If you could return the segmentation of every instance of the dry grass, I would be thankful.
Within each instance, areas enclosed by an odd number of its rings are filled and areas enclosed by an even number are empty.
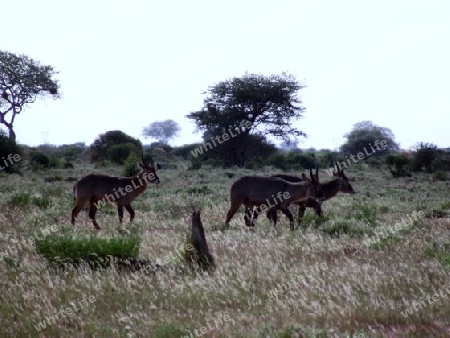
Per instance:
[[[61,181],[46,182],[43,175],[28,173],[23,177],[13,176],[0,177],[0,255],[6,252],[6,257],[0,260],[2,275],[0,279],[0,336],[32,336],[163,337],[196,336],[194,330],[203,337],[335,337],[450,336],[450,298],[443,297],[406,317],[401,314],[405,309],[450,286],[450,218],[433,218],[432,210],[450,211],[449,182],[414,181],[409,183],[388,177],[387,171],[359,170],[349,171],[348,175],[355,178],[353,185],[358,195],[341,195],[325,203],[323,208],[328,218],[324,226],[346,229],[337,236],[312,226],[291,232],[283,215],[276,231],[269,231],[269,221],[261,214],[254,234],[242,226],[243,212],[236,214],[230,230],[221,231],[228,207],[228,189],[235,179],[246,174],[271,174],[271,171],[225,170],[236,174],[232,179],[221,170],[179,171],[158,172],[162,183],[159,187],[152,187],[134,203],[137,218],[131,227],[136,227],[142,238],[140,257],[173,266],[182,265],[180,247],[184,244],[189,227],[192,206],[200,207],[209,247],[216,260],[217,270],[211,275],[199,272],[186,275],[170,269],[158,271],[154,274],[125,273],[112,269],[104,271],[78,270],[71,269],[58,273],[49,270],[44,259],[36,253],[33,245],[24,245],[29,238],[40,234],[40,229],[56,224],[59,232],[70,233],[75,236],[86,232],[103,237],[116,236],[119,229],[115,208],[105,208],[99,211],[97,219],[103,230],[97,233],[84,213],[80,213],[75,228],[68,224],[73,201],[71,191],[73,182]],[[365,239],[378,231],[386,231],[415,211],[422,211],[427,215],[405,229],[377,241],[376,245],[365,246]],[[44,330],[36,330],[38,323],[81,300],[84,295],[95,296],[95,301],[79,308],[72,317],[59,318]],[[11,202],[19,192],[27,192],[36,198],[46,198],[46,202],[16,206]],[[56,171],[45,174],[80,177],[90,171],[74,170]],[[278,287],[280,291],[276,298],[271,291]],[[327,269],[313,269],[321,265]]]

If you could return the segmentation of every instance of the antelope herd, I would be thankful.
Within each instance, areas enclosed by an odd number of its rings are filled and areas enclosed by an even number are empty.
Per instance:
[[[294,231],[294,219],[289,207],[292,203],[298,205],[298,219],[299,225],[307,207],[314,208],[318,216],[324,215],[321,208],[322,202],[333,197],[339,192],[354,194],[355,192],[348,178],[336,161],[336,170],[332,173],[336,178],[321,185],[317,168],[314,175],[311,169],[309,178],[304,174],[300,177],[281,174],[268,177],[256,176],[244,176],[236,180],[230,188],[230,207],[226,217],[225,224],[228,228],[230,221],[241,205],[245,207],[244,221],[247,227],[254,227],[259,214],[267,210],[267,216],[275,228],[277,221],[278,209],[289,218],[290,224],[290,229]],[[135,213],[131,206],[132,202],[143,193],[149,184],[159,184],[160,181],[156,173],[154,161],[146,162],[142,153],[142,163],[138,163],[141,172],[132,177],[118,177],[96,174],[92,174],[85,176],[76,182],[73,188],[76,204],[72,211],[71,223],[74,225],[77,215],[83,208],[85,204],[89,202],[89,217],[95,228],[101,229],[94,218],[100,204],[111,202],[116,204],[120,223],[123,219],[123,208],[127,210],[130,216],[130,222],[134,219]]]

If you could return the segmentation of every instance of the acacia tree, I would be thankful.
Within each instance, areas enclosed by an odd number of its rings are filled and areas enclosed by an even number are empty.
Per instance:
[[[206,93],[203,109],[192,112],[186,116],[195,122],[198,130],[203,131],[205,140],[233,132],[237,132],[239,137],[232,137],[223,148],[227,148],[226,154],[230,153],[234,156],[233,161],[235,165],[244,166],[249,151],[248,146],[251,135],[258,135],[263,137],[270,136],[287,141],[296,141],[298,137],[306,137],[305,133],[292,126],[292,121],[300,118],[305,110],[300,99],[296,93],[306,85],[300,83],[291,75],[285,73],[266,76],[246,73],[245,76],[228,79],[210,87]]]
[[[345,136],[347,140],[341,147],[341,151],[347,154],[355,154],[361,152],[364,148],[371,149],[368,144],[374,145],[376,140],[380,141],[385,140],[387,143],[387,147],[382,152],[378,151],[373,156],[380,156],[387,151],[396,151],[399,149],[399,145],[395,141],[395,137],[393,133],[389,128],[377,126],[370,121],[362,121],[354,125],[352,130],[348,133]]]
[[[143,133],[142,133],[144,137],[149,137],[157,139],[161,143],[167,144],[169,140],[176,136],[181,129],[178,124],[174,121],[170,119],[163,121],[156,121],[152,123],[147,127],[143,129]]]
[[[38,97],[43,97],[50,96],[54,98],[59,97],[58,92],[58,83],[53,77],[56,73],[51,66],[43,65],[36,61],[24,55],[20,55],[0,50],[0,123],[6,126],[8,130],[10,140],[16,142],[16,135],[13,129],[13,126],[16,116],[21,113],[25,105],[35,102]]]

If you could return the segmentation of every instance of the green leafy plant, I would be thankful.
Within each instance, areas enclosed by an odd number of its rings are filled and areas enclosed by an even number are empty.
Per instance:
[[[52,234],[35,242],[37,252],[43,256],[51,263],[61,264],[68,263],[73,264],[77,266],[82,263],[86,263],[93,268],[106,267],[110,265],[111,258],[116,258],[120,260],[135,259],[138,257],[139,251],[140,238],[136,235],[113,238],[107,239],[103,238],[83,237],[75,237],[68,235]]]

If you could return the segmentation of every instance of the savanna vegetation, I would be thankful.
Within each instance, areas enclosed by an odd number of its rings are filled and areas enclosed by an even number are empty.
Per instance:
[[[411,152],[400,152],[391,130],[364,121],[355,125],[339,151],[299,149],[295,146],[297,137],[305,136],[305,132],[292,127],[292,120],[301,117],[305,109],[297,92],[305,86],[288,74],[264,76],[250,74],[221,82],[209,88],[202,108],[188,115],[203,133],[203,143],[172,147],[167,143],[178,131],[177,125],[165,121],[149,125],[142,133],[159,141],[148,146],[119,130],[102,132],[90,147],[82,143],[68,145],[31,147],[16,144],[12,122],[23,107],[40,96],[58,97],[58,86],[53,69],[24,57],[0,52],[0,76],[9,81],[0,91],[1,120],[10,134],[0,133],[0,210],[0,319],[0,336],[197,337],[321,337],[450,336],[450,240],[449,151],[421,141]],[[307,210],[300,227],[291,232],[287,218],[281,217],[275,229],[270,229],[268,219],[260,216],[254,233],[245,227],[242,207],[225,230],[224,223],[229,206],[229,190],[233,181],[244,175],[270,175],[283,172],[299,175],[306,169],[321,165],[321,181],[330,180],[335,160],[347,163],[346,173],[356,194],[340,194],[321,205],[324,215],[318,223],[314,211]],[[137,215],[132,224],[119,224],[116,207],[106,203],[96,215],[102,230],[95,230],[86,213],[80,213],[75,226],[70,225],[70,213],[74,205],[73,184],[87,174],[98,173],[119,176],[131,176],[137,173],[136,161],[149,156],[155,160],[160,185],[150,187],[132,203]],[[285,146],[281,150],[270,142],[267,135],[284,140]],[[380,150],[360,158],[363,148],[372,146]],[[13,101],[21,89],[23,102]],[[21,83],[20,76],[37,81]],[[389,146],[378,148],[383,138]],[[217,139],[218,145],[206,146]],[[359,161],[348,160],[353,154]],[[16,153],[20,161],[11,160]]]
[[[68,336],[72,335],[173,337],[193,335],[203,327],[207,327],[206,337],[247,337],[330,336],[385,336],[389,335],[444,336],[449,334],[450,305],[444,297],[407,314],[406,310],[421,302],[421,298],[447,291],[450,272],[449,214],[450,210],[449,181],[434,181],[423,171],[410,178],[394,179],[386,166],[370,167],[363,163],[346,170],[357,195],[341,194],[322,205],[327,220],[317,229],[313,210],[307,210],[302,228],[290,232],[287,219],[282,217],[275,231],[270,231],[268,220],[260,216],[254,233],[247,231],[243,221],[243,209],[232,221],[230,230],[223,231],[224,218],[229,207],[228,194],[230,185],[236,178],[248,174],[268,175],[281,172],[270,165],[257,170],[208,168],[189,170],[190,162],[177,158],[178,169],[159,170],[158,174],[162,183],[156,187],[151,187],[135,201],[136,218],[133,224],[126,225],[128,233],[121,232],[115,208],[109,205],[102,207],[96,217],[104,228],[100,232],[94,229],[86,214],[80,213],[76,226],[70,226],[70,211],[73,206],[72,179],[94,172],[121,175],[121,166],[96,167],[92,164],[76,162],[74,168],[31,171],[24,164],[22,176],[1,174],[0,266],[3,275],[0,279],[2,336]],[[86,246],[92,245],[91,251],[104,253],[121,251],[129,257],[149,260],[172,269],[150,270],[145,273],[124,271],[115,266],[104,269],[80,265],[66,265],[65,269],[54,269],[47,257],[56,257],[54,250],[63,250],[52,244],[66,241],[64,257],[85,254]],[[176,268],[185,266],[182,248],[189,234],[193,206],[200,209],[206,237],[217,268],[211,273],[196,270],[182,273]],[[84,306],[70,316],[54,318],[43,327],[39,324],[85,296],[95,296],[95,301]],[[218,322],[218,314],[228,315],[231,320]],[[328,180],[327,173],[321,171],[322,180]],[[395,231],[398,222],[407,225]],[[416,217],[422,211],[424,217]]]

